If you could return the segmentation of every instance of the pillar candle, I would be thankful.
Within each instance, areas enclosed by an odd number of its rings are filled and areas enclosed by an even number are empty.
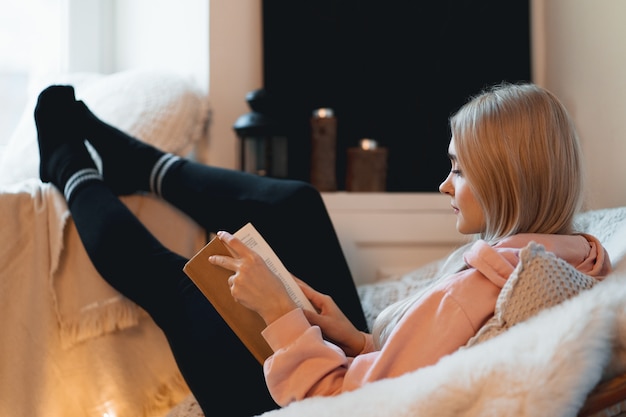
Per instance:
[[[311,120],[311,157],[310,182],[320,191],[336,191],[337,187],[336,176],[336,150],[337,120],[332,109],[326,108],[322,108],[314,111]]]
[[[376,141],[369,139],[362,139],[359,147],[348,148],[347,160],[346,183],[346,190],[356,192],[381,192],[386,190],[387,168],[387,158],[388,152],[386,148],[382,147],[378,147]]]

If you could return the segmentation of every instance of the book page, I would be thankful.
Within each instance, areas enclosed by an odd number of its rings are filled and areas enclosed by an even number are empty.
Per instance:
[[[300,308],[307,309],[316,312],[310,301],[306,297],[297,283],[270,246],[251,223],[246,224],[233,235],[240,240],[249,248],[253,250],[262,257],[268,267],[273,273],[279,277],[286,289],[288,293]]]

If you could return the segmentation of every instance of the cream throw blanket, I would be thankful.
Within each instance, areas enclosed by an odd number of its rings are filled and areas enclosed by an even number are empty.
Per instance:
[[[53,187],[36,180],[28,180],[0,190],[0,228],[3,238],[0,242],[0,313],[3,319],[2,338],[0,345],[0,416],[58,417],[121,416],[160,416],[190,393],[177,368],[162,332],[142,310],[111,288],[96,272],[82,246],[62,195]],[[193,254],[203,244],[203,233],[190,220],[164,203],[150,197],[134,196],[123,199],[150,230],[173,250],[187,256]]]

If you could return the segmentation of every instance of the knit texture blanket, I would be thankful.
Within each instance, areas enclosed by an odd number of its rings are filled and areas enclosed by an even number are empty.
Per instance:
[[[143,310],[111,288],[94,269],[81,243],[62,195],[53,187],[36,180],[28,180],[0,189],[0,229],[3,235],[0,246],[0,315],[3,319],[2,338],[0,345],[0,416],[55,417],[160,416],[190,393],[178,370],[163,334]],[[172,249],[186,256],[193,254],[201,247],[204,237],[199,228],[184,216],[164,203],[146,196],[124,197],[124,202],[156,236]]]

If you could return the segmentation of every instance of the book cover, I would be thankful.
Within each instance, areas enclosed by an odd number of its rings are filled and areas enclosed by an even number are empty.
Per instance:
[[[216,236],[185,264],[184,271],[212,304],[216,310],[253,355],[262,364],[273,352],[261,334],[262,330],[266,327],[264,320],[255,312],[238,303],[231,295],[228,279],[234,272],[221,267],[211,264],[208,259],[211,255],[230,255],[228,248]],[[282,281],[290,295],[300,308],[314,309],[293,278],[276,255],[269,245],[252,225],[248,223],[233,235],[238,238],[247,246],[259,253],[269,267]]]

